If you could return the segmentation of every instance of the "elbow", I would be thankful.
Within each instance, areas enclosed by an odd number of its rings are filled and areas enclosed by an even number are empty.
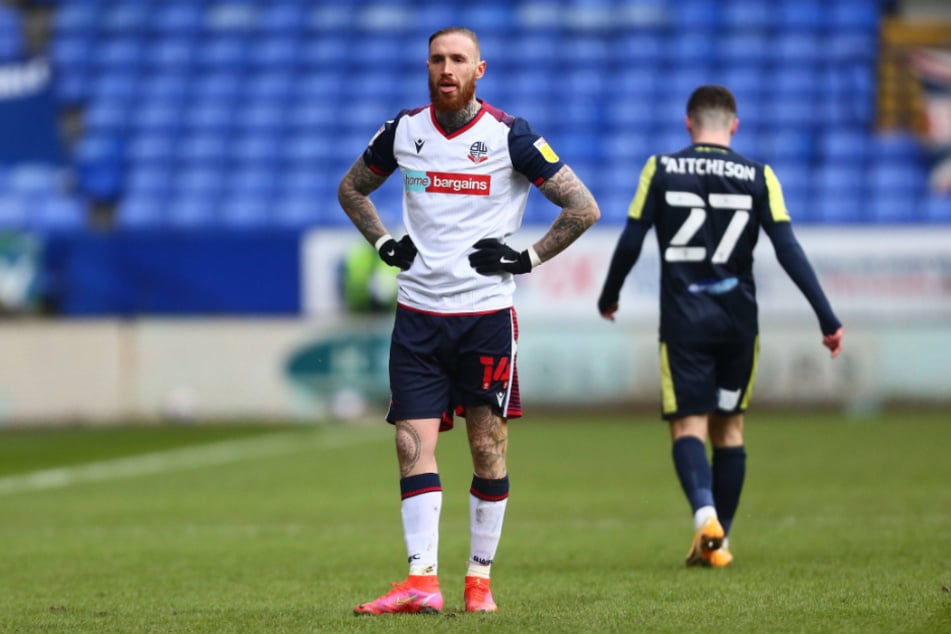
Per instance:
[[[588,220],[587,225],[589,227],[595,224],[601,217],[601,213],[599,205],[595,202],[591,202],[593,203],[589,206],[589,211],[587,215]]]

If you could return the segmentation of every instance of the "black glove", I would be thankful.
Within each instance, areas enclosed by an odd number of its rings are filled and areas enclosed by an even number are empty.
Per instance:
[[[610,292],[604,288],[599,298],[597,304],[600,315],[612,315],[617,311],[618,305],[618,293]]]
[[[398,242],[391,237],[381,245],[379,247],[378,251],[381,258],[386,264],[400,268],[402,270],[406,270],[410,268],[417,253],[417,249],[407,233]]]
[[[529,273],[532,269],[532,262],[528,250],[518,252],[494,238],[480,240],[472,246],[477,250],[468,256],[470,264],[479,274],[488,275],[504,272],[518,274]]]

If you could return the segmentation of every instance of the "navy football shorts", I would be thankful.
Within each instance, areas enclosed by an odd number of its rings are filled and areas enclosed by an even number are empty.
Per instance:
[[[685,342],[661,342],[660,359],[662,398],[662,416],[668,420],[686,416],[713,413],[726,415],[742,413],[746,410],[752,393],[758,359],[759,336],[745,341],[716,343]]]
[[[402,420],[440,418],[442,432],[452,428],[454,414],[463,415],[466,407],[487,404],[502,418],[519,418],[522,413],[519,393],[516,360],[518,329],[514,308],[481,314],[445,315],[427,313],[397,306],[390,350],[389,369],[391,400],[386,419],[392,423]]]

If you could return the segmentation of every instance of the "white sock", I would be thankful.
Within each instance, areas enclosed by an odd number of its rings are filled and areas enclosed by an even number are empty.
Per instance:
[[[442,501],[442,491],[434,491],[403,499],[401,509],[405,543],[408,555],[410,575],[436,575],[438,562],[439,523]]]
[[[484,500],[470,494],[470,520],[471,552],[468,565],[467,576],[476,576],[489,579],[491,566],[500,541],[504,516],[507,504],[507,498],[495,501]]]
[[[717,518],[716,507],[707,505],[709,506],[703,506],[694,513],[694,524],[695,530],[699,530],[709,517]]]

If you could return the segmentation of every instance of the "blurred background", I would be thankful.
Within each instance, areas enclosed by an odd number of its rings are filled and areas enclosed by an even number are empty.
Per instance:
[[[846,353],[829,364],[812,311],[764,247],[757,261],[764,336],[756,401],[782,407],[835,406],[859,415],[893,403],[945,406],[951,399],[945,367],[951,344],[951,8],[945,0],[483,0],[468,7],[424,0],[0,0],[0,398],[0,424],[108,423],[128,420],[245,418],[306,421],[380,414],[387,403],[386,356],[395,281],[338,208],[336,184],[384,120],[428,100],[425,63],[428,35],[446,25],[464,25],[478,32],[488,68],[477,92],[483,99],[530,122],[589,185],[602,206],[603,221],[556,261],[519,280],[522,393],[526,407],[657,406],[657,262],[649,249],[625,287],[618,324],[599,319],[594,303],[640,171],[647,156],[689,144],[683,125],[685,100],[698,84],[723,83],[737,95],[741,123],[735,149],[774,166],[799,236],[846,328]],[[558,212],[533,192],[517,244],[531,244]],[[391,178],[373,197],[390,229],[399,228],[401,189]]]

